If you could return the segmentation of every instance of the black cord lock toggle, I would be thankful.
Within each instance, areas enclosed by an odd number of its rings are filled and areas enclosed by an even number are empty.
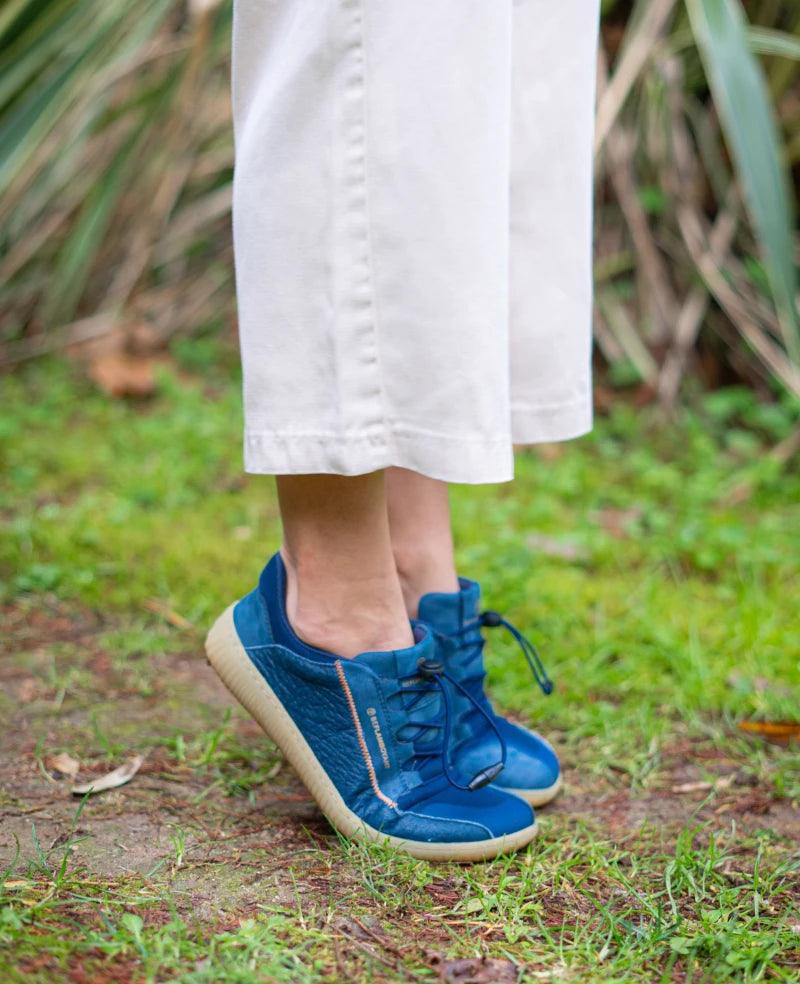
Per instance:
[[[481,788],[493,782],[504,768],[504,763],[501,761],[478,772],[468,784],[468,788],[473,791]]]

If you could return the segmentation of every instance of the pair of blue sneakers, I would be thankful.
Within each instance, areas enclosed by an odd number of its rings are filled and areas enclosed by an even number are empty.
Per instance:
[[[345,835],[393,844],[416,857],[431,860],[476,861],[521,848],[536,836],[534,808],[554,798],[560,785],[559,762],[552,748],[542,739],[495,714],[484,693],[483,627],[505,626],[518,640],[543,691],[553,689],[532,644],[496,612],[479,613],[479,586],[463,578],[459,593],[428,594],[421,599],[418,620],[413,623],[415,645],[402,650],[363,653],[349,660],[303,643],[291,628],[285,611],[286,573],[279,553],[264,568],[257,588],[222,614],[207,636],[206,651],[210,662],[230,691],[278,745],[332,824]]]

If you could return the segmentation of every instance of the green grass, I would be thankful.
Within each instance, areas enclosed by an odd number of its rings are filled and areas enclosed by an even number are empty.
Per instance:
[[[0,977],[9,980],[361,981],[456,978],[449,961],[491,959],[471,967],[476,979],[549,981],[797,980],[800,973],[799,755],[796,748],[767,745],[736,730],[738,720],[798,720],[800,703],[800,474],[766,452],[798,426],[797,405],[760,405],[746,392],[731,389],[701,399],[668,427],[653,410],[620,405],[588,438],[557,449],[520,453],[515,484],[453,490],[453,509],[461,571],[482,581],[487,605],[501,610],[537,642],[558,689],[542,699],[511,639],[490,635],[490,678],[497,701],[554,738],[569,769],[567,797],[556,811],[541,811],[542,837],[528,852],[471,868],[429,864],[334,839],[314,813],[270,815],[263,798],[277,789],[287,803],[302,797],[272,747],[178,667],[199,652],[202,629],[221,607],[248,588],[279,537],[276,501],[270,480],[241,477],[238,382],[229,350],[207,340],[180,346],[152,401],[134,405],[100,396],[71,366],[53,360],[1,381],[0,598],[10,621],[0,712],[18,722],[6,777],[28,767],[27,780],[5,779],[0,808],[24,827],[20,857],[5,876],[0,921]],[[45,783],[44,751],[69,750],[90,766],[118,760],[133,748],[149,753],[150,771],[108,799],[97,796],[73,822],[59,800],[59,826],[50,828],[34,794]],[[92,839],[110,823],[122,841],[132,809],[169,829],[141,872],[119,871]],[[14,689],[25,674],[37,696],[21,708]],[[676,791],[685,781],[710,783],[695,794]],[[55,618],[90,627],[72,636]]]

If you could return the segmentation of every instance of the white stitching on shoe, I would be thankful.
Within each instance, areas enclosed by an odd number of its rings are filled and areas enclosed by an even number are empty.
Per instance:
[[[407,809],[406,814],[418,817],[423,819],[443,821],[442,822],[463,824],[477,827],[483,830],[488,834],[490,839],[500,836],[509,836],[507,835],[496,835],[486,826],[478,821],[474,821],[463,818],[454,818],[442,817],[435,815],[418,813]]]

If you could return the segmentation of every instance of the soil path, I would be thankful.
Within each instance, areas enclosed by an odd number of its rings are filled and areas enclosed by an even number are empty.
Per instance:
[[[319,857],[318,847],[336,843],[334,834],[289,767],[284,766],[257,726],[238,711],[202,656],[201,639],[190,631],[179,637],[178,652],[140,653],[124,634],[132,630],[54,604],[52,608],[17,606],[2,611],[5,630],[0,663],[0,708],[4,722],[0,772],[0,860],[6,865],[70,850],[74,861],[96,876],[166,875],[186,907],[211,918],[245,908],[267,892],[273,902],[313,893],[330,880],[330,865],[303,864],[303,856]],[[800,812],[788,801],[777,799],[707,741],[677,741],[663,752],[657,778],[644,790],[634,792],[626,775],[599,777],[568,766],[564,794],[542,814],[545,837],[548,824],[587,824],[605,831],[614,844],[624,844],[649,826],[668,842],[689,825],[707,823],[706,836],[716,828],[729,830],[732,818],[744,832],[765,828],[788,838],[800,830]],[[88,799],[76,821],[80,799],[70,794],[70,780],[52,767],[52,754],[65,751],[80,761],[81,780],[100,775],[138,753],[146,758],[131,783]]]

